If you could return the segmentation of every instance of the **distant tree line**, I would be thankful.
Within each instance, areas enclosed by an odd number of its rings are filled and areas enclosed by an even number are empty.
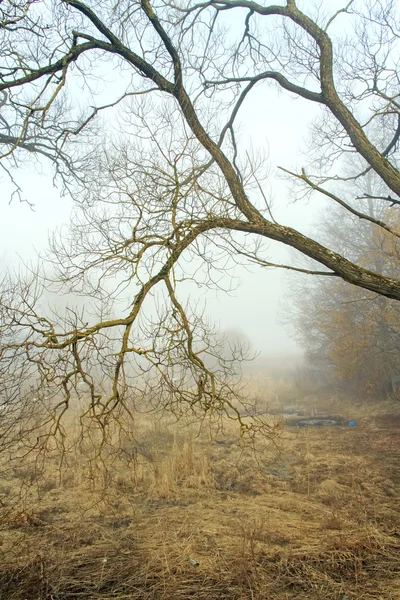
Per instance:
[[[356,393],[368,396],[378,396],[387,393],[397,396],[398,378],[400,374],[400,307],[398,302],[344,283],[341,279],[311,279],[298,280],[292,314],[297,337],[305,349],[307,362],[320,372],[320,376],[351,389]],[[339,210],[333,210],[320,226],[327,243],[342,250],[356,262],[366,268],[394,278],[400,278],[400,240],[387,232],[367,224],[360,224],[357,219]],[[371,203],[370,210],[379,212],[379,217],[398,230],[400,223],[399,209],[382,204],[373,208]]]

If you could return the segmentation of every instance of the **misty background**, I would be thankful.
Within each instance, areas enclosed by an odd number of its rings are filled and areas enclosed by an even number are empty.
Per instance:
[[[281,176],[278,166],[295,170],[301,168],[307,161],[301,154],[307,141],[309,123],[318,115],[318,108],[304,100],[292,98],[271,86],[266,100],[265,90],[256,90],[249,96],[241,113],[239,132],[241,145],[245,144],[247,150],[255,153],[259,150],[268,151],[267,162],[269,170],[268,184],[264,192],[272,203],[275,217],[282,223],[294,227],[309,235],[325,203],[323,197],[299,202],[294,201],[291,182]],[[283,304],[291,295],[291,283],[296,275],[280,269],[248,267],[236,267],[237,288],[228,293],[222,291],[198,290],[199,299],[206,304],[205,313],[221,330],[247,339],[254,351],[260,354],[252,366],[246,368],[264,369],[265,363],[300,360],[302,349],[295,340],[289,325],[283,323],[285,309]],[[53,185],[51,167],[42,159],[36,159],[35,164],[20,167],[18,176],[25,197],[31,205],[16,201],[8,202],[10,185],[5,175],[0,179],[3,201],[2,218],[0,222],[0,253],[1,269],[21,269],[22,265],[40,262],[39,255],[46,249],[49,236],[67,224],[72,210],[72,201],[67,196],[61,197],[58,189]],[[293,264],[296,252],[271,241],[269,258],[272,262]],[[262,120],[252,116],[263,114]]]

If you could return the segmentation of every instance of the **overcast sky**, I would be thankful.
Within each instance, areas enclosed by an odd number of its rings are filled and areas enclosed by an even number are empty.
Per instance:
[[[258,92],[249,100],[243,118],[242,132],[243,139],[251,140],[253,147],[269,147],[271,170],[271,190],[275,198],[276,213],[280,220],[306,231],[316,218],[317,212],[315,205],[309,205],[305,211],[304,205],[294,204],[282,181],[277,181],[275,170],[278,165],[290,168],[300,164],[299,153],[307,133],[307,125],[313,114],[313,106],[272,92],[268,98]],[[298,348],[279,321],[279,311],[283,297],[290,292],[290,274],[281,271],[254,267],[251,272],[245,269],[236,271],[242,283],[237,290],[229,294],[210,292],[207,296],[207,313],[220,324],[221,329],[237,330],[247,335],[256,349],[267,353],[282,352],[290,354]],[[50,172],[39,174],[30,169],[23,177],[23,186],[26,195],[34,205],[33,209],[15,200],[9,205],[7,197],[5,178],[1,181],[3,192],[2,218],[0,224],[0,257],[2,270],[8,266],[16,267],[21,259],[25,261],[35,260],[37,252],[46,247],[49,234],[68,220],[72,205],[68,198],[61,198],[57,189],[53,187]],[[271,242],[271,259],[280,262],[291,262],[289,250]],[[258,115],[257,119],[250,118],[254,113]]]
[[[277,220],[309,233],[318,216],[318,198],[307,204],[292,203],[287,184],[277,179],[277,167],[296,168],[303,166],[306,162],[302,155],[310,122],[317,114],[317,106],[279,91],[273,86],[255,88],[240,113],[241,125],[241,144],[255,148],[268,148],[271,173],[268,193],[274,197]],[[242,283],[236,291],[228,295],[214,292],[207,295],[207,313],[225,330],[235,330],[248,336],[254,348],[266,354],[275,353],[291,353],[299,349],[280,323],[279,314],[282,301],[290,292],[290,275],[283,271],[254,268],[251,273],[244,269],[237,271]],[[0,178],[2,202],[2,217],[0,223],[0,254],[1,268],[16,267],[21,259],[25,261],[35,260],[36,252],[46,247],[48,235],[67,221],[71,210],[71,204],[68,198],[60,198],[59,192],[52,184],[50,167],[44,164],[20,172],[25,194],[34,205],[34,209],[17,201],[8,204],[8,186],[5,175]],[[287,249],[272,243],[270,259],[279,262],[292,262],[292,257]]]

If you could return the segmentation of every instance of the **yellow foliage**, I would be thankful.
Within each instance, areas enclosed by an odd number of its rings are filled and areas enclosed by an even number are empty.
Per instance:
[[[304,318],[304,308],[299,318],[302,323],[303,336],[309,344],[317,357],[319,352],[329,360],[339,381],[354,386],[365,395],[372,395],[382,391],[393,375],[400,372],[400,303],[369,292],[335,279],[327,285],[325,280],[311,290],[313,313]],[[371,226],[360,251],[359,264],[374,271],[398,278],[400,274],[400,239],[377,226]],[[400,229],[399,210],[389,209],[385,221],[395,228]]]

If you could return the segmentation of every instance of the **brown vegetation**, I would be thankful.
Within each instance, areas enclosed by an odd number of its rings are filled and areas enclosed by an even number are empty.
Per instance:
[[[294,318],[297,335],[307,350],[309,361],[314,367],[318,364],[319,372],[324,371],[342,385],[365,396],[378,396],[385,392],[390,394],[395,398],[398,394],[397,386],[390,383],[398,379],[400,366],[399,345],[399,305],[395,302],[344,284],[342,280],[312,279],[300,278],[297,283],[298,287],[295,299],[292,303],[290,313]],[[333,211],[321,226],[325,237],[333,247],[339,248],[366,267],[397,277],[400,246],[384,231],[377,231],[368,224],[361,226],[351,218],[337,211]],[[397,209],[375,206],[375,212],[394,224],[400,223]]]
[[[66,452],[62,468],[57,450],[42,464],[32,454],[19,466],[12,461],[5,466],[1,482],[2,538],[2,562],[0,568],[0,600],[153,599],[271,599],[371,599],[394,600],[400,596],[399,571],[398,468],[399,416],[393,414],[394,407],[387,404],[387,412],[366,416],[360,407],[351,414],[359,419],[359,426],[310,429],[284,428],[280,441],[254,454],[236,444],[229,432],[211,439],[203,432],[197,435],[196,427],[140,416],[132,428],[136,441],[134,446],[127,436],[104,448],[102,459],[87,461],[76,445]],[[349,409],[343,404],[334,408],[347,419]]]

